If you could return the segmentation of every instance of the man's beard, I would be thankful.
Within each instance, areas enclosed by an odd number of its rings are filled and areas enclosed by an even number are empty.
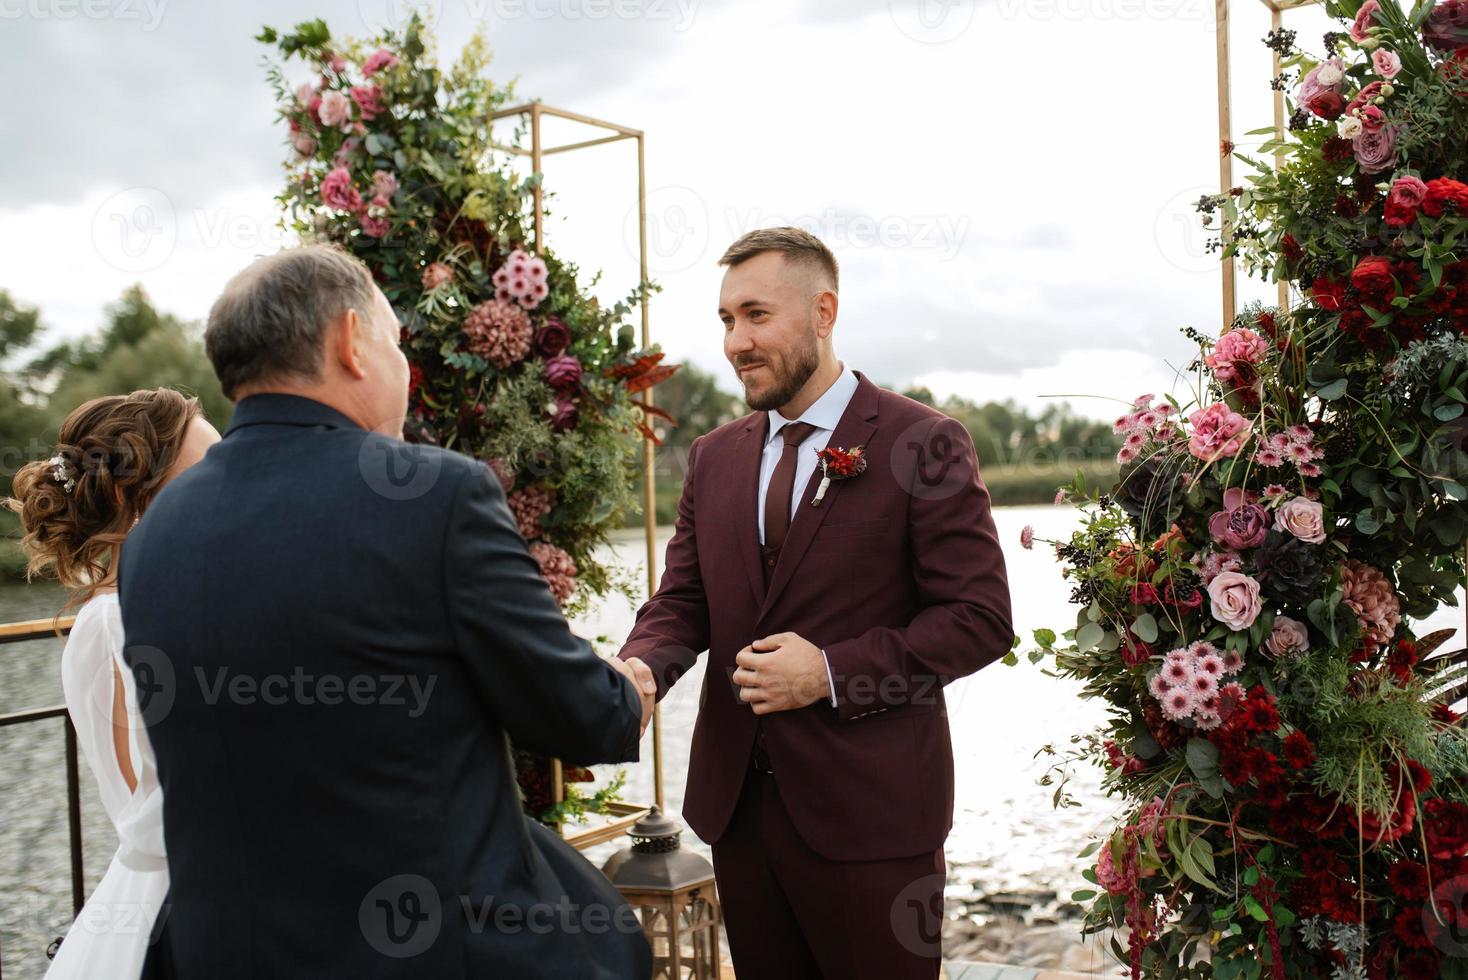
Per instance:
[[[811,329],[807,335],[807,343],[792,352],[785,362],[787,369],[783,374],[774,360],[766,361],[775,377],[775,383],[767,392],[758,396],[752,395],[746,385],[746,402],[752,409],[767,411],[776,409],[792,400],[819,367],[819,353],[815,329]]]

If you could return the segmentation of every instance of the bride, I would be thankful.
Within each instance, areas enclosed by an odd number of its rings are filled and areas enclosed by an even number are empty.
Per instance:
[[[72,591],[66,608],[80,607],[62,655],[61,671],[66,704],[82,750],[97,781],[101,801],[116,830],[119,846],[104,876],[70,928],[46,976],[50,980],[101,977],[139,978],[168,885],[162,822],[162,796],[147,735],[138,713],[133,675],[122,659],[124,640],[114,579],[118,552],[131,528],[164,484],[197,461],[220,436],[203,417],[197,401],[169,388],[92,399],[73,411],[62,424],[54,457],[22,466],[13,479],[14,498],[5,502],[20,515],[29,575],[52,574]]]

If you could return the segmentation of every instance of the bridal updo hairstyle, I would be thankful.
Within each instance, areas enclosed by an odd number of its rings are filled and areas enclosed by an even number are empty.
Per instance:
[[[53,458],[24,464],[13,477],[13,495],[4,504],[19,514],[23,533],[20,545],[28,560],[27,577],[53,576],[73,592],[69,606],[89,599],[107,574],[112,555],[167,478],[193,420],[202,414],[198,401],[167,387],[93,399],[73,410],[61,424]]]

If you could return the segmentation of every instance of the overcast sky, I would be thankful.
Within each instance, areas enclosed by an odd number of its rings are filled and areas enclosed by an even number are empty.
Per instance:
[[[716,258],[729,242],[751,227],[797,223],[824,237],[843,265],[837,351],[847,362],[889,385],[919,384],[980,400],[1014,398],[1035,409],[1063,395],[1080,411],[1110,419],[1119,399],[1172,387],[1173,370],[1191,358],[1179,326],[1217,332],[1219,273],[1191,204],[1217,183],[1213,0],[439,0],[428,5],[447,62],[481,23],[495,52],[495,80],[517,80],[519,95],[646,130],[649,199],[654,334],[675,360],[695,362],[737,390],[720,350]],[[0,122],[0,287],[41,310],[54,340],[96,328],[105,305],[138,281],[165,311],[200,320],[229,274],[282,244],[273,206],[286,152],[254,37],[264,23],[281,28],[321,15],[337,35],[364,34],[402,16],[408,6],[391,0],[270,0],[229,5],[198,0],[0,0],[0,57],[7,96]],[[549,159],[546,182],[555,194],[549,244],[587,270],[605,270],[603,296],[621,296],[636,280],[635,157],[630,142]],[[1271,122],[1264,5],[1236,0],[1233,13],[1235,137]],[[1324,15],[1302,10],[1289,15],[1307,47],[1318,51]],[[597,135],[566,126],[546,133],[567,142]]]

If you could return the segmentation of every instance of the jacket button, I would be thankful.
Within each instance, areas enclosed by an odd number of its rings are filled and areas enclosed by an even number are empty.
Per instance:
[[[770,567],[774,567],[776,563],[775,559],[771,558],[766,560],[766,564]]]

